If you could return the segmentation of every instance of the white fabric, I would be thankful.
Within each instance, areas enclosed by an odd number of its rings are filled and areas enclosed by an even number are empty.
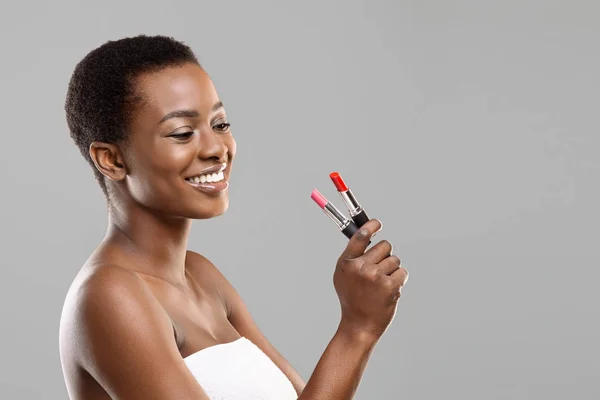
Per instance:
[[[264,352],[244,336],[232,342],[215,345],[202,350],[188,356],[184,360],[190,370],[211,400],[297,400],[297,395],[294,388],[289,380]]]

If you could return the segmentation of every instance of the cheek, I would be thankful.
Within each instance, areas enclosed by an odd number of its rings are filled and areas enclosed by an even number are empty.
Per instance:
[[[193,161],[195,156],[195,152],[191,150],[191,146],[187,146],[184,144],[166,144],[156,148],[151,157],[151,169],[156,175],[163,176],[167,176],[171,177],[175,175],[181,175]]]
[[[185,145],[163,144],[162,147],[154,148],[153,150],[135,155],[136,162],[129,181],[129,189],[132,197],[139,203],[153,209],[167,210],[174,204],[173,199],[180,197],[181,191],[188,184],[183,181],[183,174],[192,161],[194,156],[193,152]]]
[[[129,158],[131,165],[130,174],[134,181],[148,189],[159,189],[167,184],[172,185],[173,179],[181,175],[188,165],[192,162],[194,155],[189,146],[170,143],[164,143],[158,142],[142,146],[138,146],[131,151]]]

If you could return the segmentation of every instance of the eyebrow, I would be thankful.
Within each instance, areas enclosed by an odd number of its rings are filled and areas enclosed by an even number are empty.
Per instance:
[[[161,124],[169,119],[176,118],[196,118],[200,116],[199,112],[195,110],[191,110],[176,110],[168,113],[160,120],[158,124]],[[219,101],[213,105],[211,111],[214,112],[224,107],[223,102]]]

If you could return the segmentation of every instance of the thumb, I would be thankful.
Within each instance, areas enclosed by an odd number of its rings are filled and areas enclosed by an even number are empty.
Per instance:
[[[340,258],[345,259],[352,259],[357,258],[363,255],[370,242],[374,234],[381,230],[382,224],[378,219],[371,219],[360,228],[350,239]]]

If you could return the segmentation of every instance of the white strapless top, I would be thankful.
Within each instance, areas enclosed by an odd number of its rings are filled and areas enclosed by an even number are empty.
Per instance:
[[[184,358],[185,363],[211,400],[297,400],[298,396],[294,388],[289,380],[264,352],[248,339],[242,337],[232,342],[215,345],[196,352]]]

